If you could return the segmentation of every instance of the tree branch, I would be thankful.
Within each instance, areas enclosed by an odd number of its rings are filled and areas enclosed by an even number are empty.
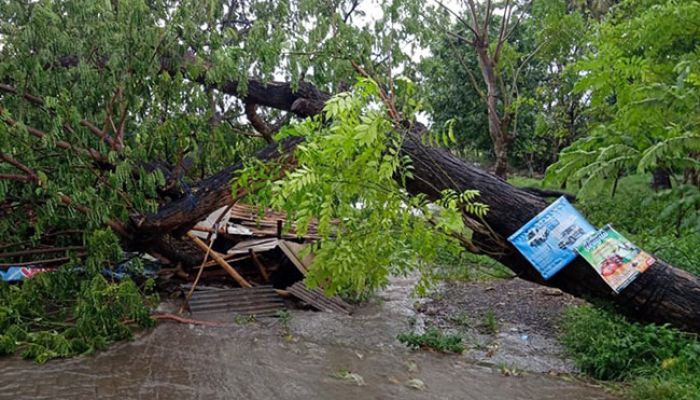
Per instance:
[[[250,102],[245,102],[245,111],[247,118],[256,131],[264,138],[267,143],[273,143],[274,139],[272,137],[273,133],[273,128],[265,121],[262,118],[257,112],[257,104]]]
[[[55,146],[63,149],[73,151],[79,154],[87,156],[100,163],[108,163],[107,159],[99,152],[92,148],[86,149],[72,145],[65,141],[59,140],[55,142]],[[24,125],[28,133],[40,139],[46,137],[48,133],[30,126]],[[10,117],[4,116],[5,112],[4,108],[0,107],[0,119],[9,126],[13,127],[17,126],[18,122]]]
[[[30,182],[34,181],[34,178],[26,175],[14,174],[0,173],[0,180],[8,180],[26,182]]]
[[[505,5],[505,9],[504,13],[499,30],[499,34],[497,43],[495,51],[493,56],[494,64],[497,64],[505,41],[507,26],[512,13],[512,7],[510,4],[510,0],[506,0]]]
[[[32,179],[37,179],[37,174],[31,169],[11,156],[5,153],[0,153],[0,159],[12,165],[16,168],[23,172]]]
[[[442,8],[452,15],[460,22],[472,32],[475,37],[475,41],[478,41],[480,36],[478,30],[476,29],[472,26],[465,20],[450,8],[444,5],[441,1],[437,0],[436,1],[436,3]]]

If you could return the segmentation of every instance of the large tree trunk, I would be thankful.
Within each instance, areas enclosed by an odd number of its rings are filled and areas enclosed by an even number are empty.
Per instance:
[[[420,132],[407,132],[402,152],[411,158],[414,166],[413,179],[407,183],[407,189],[414,194],[422,193],[437,199],[441,190],[449,188],[458,191],[474,188],[480,192],[479,201],[490,206],[485,221],[498,238],[477,234],[473,238],[476,245],[497,252],[493,257],[515,272],[521,278],[544,285],[555,287],[579,297],[609,300],[618,305],[623,313],[636,319],[661,323],[669,323],[679,328],[700,333],[700,281],[698,277],[673,267],[659,260],[620,294],[616,295],[585,261],[578,258],[549,281],[544,282],[538,272],[509,244],[504,240],[547,206],[545,199],[525,190],[514,187],[502,179],[479,169],[453,155],[446,150],[429,147],[420,140]],[[143,238],[152,238],[170,232],[184,232],[210,212],[231,201],[230,182],[235,172],[242,165],[234,165],[195,185],[192,193],[163,207],[157,214],[133,221],[132,228],[142,243],[149,243]],[[303,103],[304,114],[308,114],[308,110],[320,110],[328,96],[308,87],[304,92],[292,92],[288,84],[274,83],[246,96],[255,103],[292,111],[293,105]],[[259,153],[260,159],[275,159],[290,153],[299,142],[300,138],[292,138],[270,146]],[[305,97],[304,93],[311,93],[311,98]]]
[[[520,278],[537,283],[558,288],[577,297],[609,300],[618,305],[623,313],[636,319],[660,323],[669,323],[677,327],[694,332],[700,332],[700,280],[697,276],[673,267],[664,261],[659,260],[620,294],[616,296],[585,260],[579,257],[549,281],[544,281],[539,274],[523,256],[508,244],[503,250],[503,254],[494,257],[517,274]],[[439,190],[450,188],[457,190],[476,189],[480,191],[479,201],[489,205],[490,209],[485,219],[494,232],[503,237],[509,236],[544,209],[548,204],[544,199],[517,188],[498,178],[474,167],[444,150],[426,147],[419,139],[405,140],[404,152],[411,157],[414,165],[414,180],[408,183],[408,190],[412,193],[424,193],[434,197],[439,196]],[[492,247],[499,246],[487,238],[477,234],[474,239],[477,246]]]

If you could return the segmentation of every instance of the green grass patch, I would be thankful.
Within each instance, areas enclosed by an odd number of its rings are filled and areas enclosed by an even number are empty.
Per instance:
[[[582,371],[598,379],[618,381],[628,383],[626,393],[630,399],[640,400],[653,399],[686,400],[697,399],[700,394],[700,343],[696,337],[665,326],[633,323],[619,315],[603,309],[587,306],[569,309],[564,318],[562,342]]]
[[[514,277],[514,273],[500,263],[489,257],[466,252],[455,255],[446,251],[439,253],[433,270],[434,276],[437,280],[457,282],[480,282],[498,279],[506,279]]]
[[[488,333],[496,335],[499,331],[499,324],[495,314],[493,310],[489,310],[484,314],[481,325]]]
[[[409,348],[416,349],[427,349],[447,353],[456,353],[460,354],[465,350],[462,337],[457,335],[445,334],[434,327],[430,327],[424,333],[420,334],[413,332],[405,332],[398,335],[398,340]]]

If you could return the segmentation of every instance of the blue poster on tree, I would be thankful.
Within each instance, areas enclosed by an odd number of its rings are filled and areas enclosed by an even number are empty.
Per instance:
[[[562,196],[513,234],[508,239],[529,261],[540,273],[545,280],[549,279],[575,258],[577,254],[574,249],[577,244],[581,243],[583,238],[597,230]]]

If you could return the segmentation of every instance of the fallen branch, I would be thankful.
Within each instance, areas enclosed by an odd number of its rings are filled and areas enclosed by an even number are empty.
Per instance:
[[[159,320],[171,320],[177,322],[186,324],[199,325],[213,327],[227,327],[228,325],[223,323],[212,321],[206,321],[187,318],[181,317],[173,314],[167,313],[161,313],[157,314],[152,314],[150,319]]]
[[[45,254],[50,253],[54,253],[68,251],[81,250],[85,250],[85,247],[79,246],[67,246],[65,247],[48,248],[34,249],[24,250],[4,253],[0,254],[0,259],[18,257],[29,255]]]

